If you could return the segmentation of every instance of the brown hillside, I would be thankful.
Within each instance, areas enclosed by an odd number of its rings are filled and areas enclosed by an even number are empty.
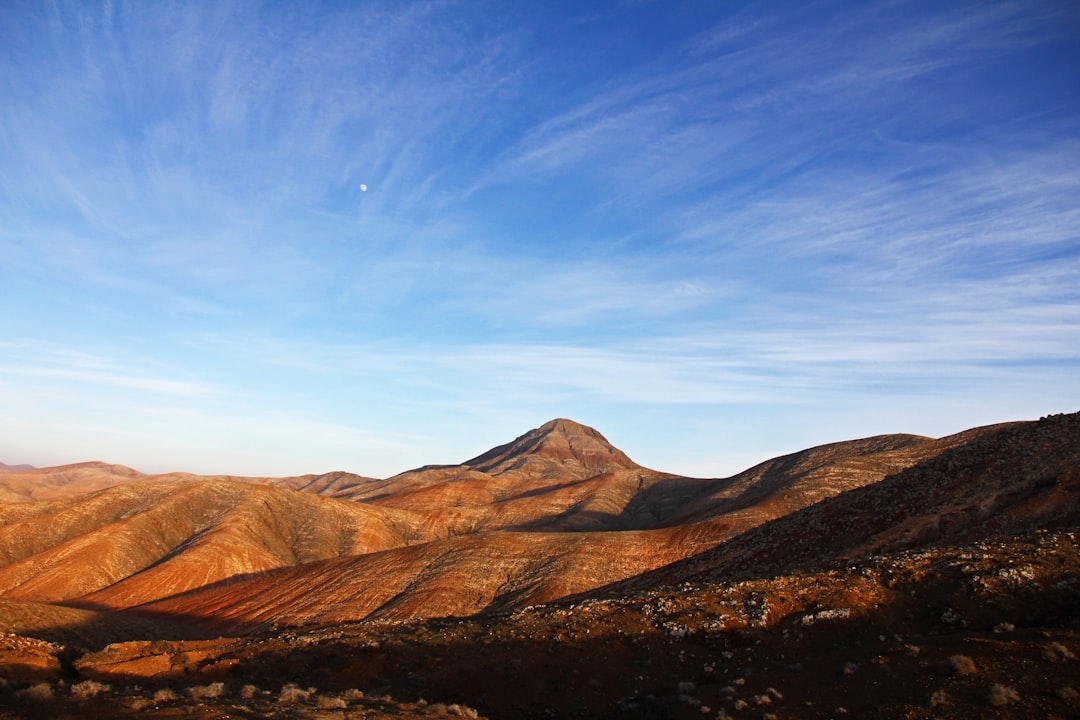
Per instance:
[[[912,548],[946,546],[1004,534],[1028,532],[1041,528],[1074,527],[1080,523],[1080,414],[1051,416],[1036,422],[993,426],[957,436],[966,441],[871,485],[843,493],[750,530],[717,548],[632,582],[638,586],[652,582],[674,583],[693,579],[769,575],[817,565],[833,559],[860,558],[870,554]]]
[[[164,617],[207,620],[224,629],[257,629],[267,624],[296,626],[317,623],[321,624],[369,618],[398,619],[421,617],[465,616],[488,610],[526,607],[584,591],[673,562],[709,541],[686,529],[612,533],[487,533],[458,537],[361,556],[311,563],[270,573],[244,577],[141,606],[140,610]]]
[[[48,500],[91,492],[113,486],[143,479],[145,475],[126,466],[97,462],[87,462],[47,468],[28,468],[11,467],[0,475],[0,502],[17,502],[35,500]]]
[[[887,435],[823,445],[767,461],[723,481],[714,481],[677,478],[656,485],[639,495],[626,511],[635,526],[670,526],[723,518],[733,533],[738,533],[843,492],[875,483],[892,474],[958,445],[1004,426],[989,426],[938,439],[909,435]]]
[[[327,473],[277,478],[222,475],[204,476],[182,472],[148,475],[125,466],[100,462],[87,462],[46,468],[34,468],[28,465],[12,466],[0,466],[0,502],[19,502],[49,500],[80,495],[132,482],[186,482],[219,481],[241,482],[266,485],[333,497],[345,496],[372,479],[349,473],[338,471]]]
[[[269,487],[219,481],[191,483],[136,483],[114,487],[87,496],[46,502],[0,505],[0,557],[8,563],[0,569],[0,592],[5,598],[48,602],[69,601],[94,593],[85,601],[110,606],[135,604],[212,583],[227,577],[346,555],[383,550],[423,539],[414,531],[419,522],[406,514]]]

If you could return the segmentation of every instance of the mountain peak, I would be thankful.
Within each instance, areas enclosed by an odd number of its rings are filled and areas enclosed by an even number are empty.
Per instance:
[[[592,428],[581,424],[569,419],[563,418],[556,418],[542,425],[530,432],[543,433],[548,433],[553,432],[565,434],[590,434],[602,437],[599,432]]]
[[[564,418],[559,418],[550,421],[520,436],[511,442],[497,447],[464,463],[473,469],[493,474],[499,474],[513,470],[519,470],[546,475],[557,470],[564,473],[568,470],[581,477],[588,477],[615,469],[628,469],[640,467],[622,452],[610,444],[604,436],[595,429]]]

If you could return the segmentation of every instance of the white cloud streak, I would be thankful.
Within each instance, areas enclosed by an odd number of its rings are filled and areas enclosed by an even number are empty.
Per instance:
[[[1015,77],[999,88],[995,72],[1027,53],[1066,43],[1071,10],[1051,3],[993,3],[925,10],[898,1],[834,13],[821,4],[735,11],[665,50],[628,63],[605,43],[570,31],[555,54],[509,20],[439,3],[275,9],[246,5],[52,5],[47,14],[13,12],[0,40],[0,231],[0,319],[7,336],[33,339],[38,355],[19,344],[0,346],[3,391],[45,428],[63,413],[63,393],[78,397],[83,428],[95,404],[130,437],[145,437],[122,417],[155,417],[154,431],[190,436],[189,451],[212,446],[197,417],[252,449],[293,432],[311,452],[327,449],[319,435],[385,454],[438,436],[436,425],[586,410],[616,422],[630,410],[691,415],[766,407],[807,419],[811,407],[835,406],[870,415],[889,402],[959,407],[996,393],[1008,409],[1076,401],[1080,316],[1080,181],[1075,102],[1066,97],[1025,108],[1027,86]],[[1040,67],[1040,82],[1063,84],[1067,71]],[[58,415],[30,414],[35,389]],[[383,448],[370,435],[379,427],[396,438]],[[262,418],[273,418],[271,429],[244,431]]]

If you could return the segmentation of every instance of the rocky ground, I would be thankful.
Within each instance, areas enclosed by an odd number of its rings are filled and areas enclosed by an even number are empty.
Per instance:
[[[288,630],[245,638],[119,643],[96,651],[20,637],[5,637],[0,647],[21,673],[9,675],[0,704],[0,717],[175,717],[418,718],[425,717],[556,718],[1080,718],[1080,552],[1075,531],[1061,530],[1008,536],[957,547],[900,552],[778,577],[660,587],[621,596],[584,598],[505,614],[396,623],[372,622]]]

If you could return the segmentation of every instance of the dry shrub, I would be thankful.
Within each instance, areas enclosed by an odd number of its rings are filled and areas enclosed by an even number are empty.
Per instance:
[[[1044,657],[1051,661],[1075,660],[1077,656],[1067,647],[1059,642],[1053,642],[1048,645],[1044,651]]]
[[[977,668],[974,662],[969,656],[958,654],[950,657],[947,662],[947,666],[950,671],[959,675],[969,675],[977,673]]]
[[[277,700],[282,703],[291,703],[304,702],[309,700],[313,690],[304,690],[294,683],[288,683],[282,687]]]
[[[153,696],[153,700],[156,702],[166,702],[176,700],[178,699],[178,695],[170,688],[163,688],[156,691]]]
[[[242,699],[251,699],[255,697],[258,693],[258,689],[255,685],[247,684],[242,687],[239,694]]]
[[[993,706],[1002,706],[1020,699],[1019,695],[1015,689],[1001,684],[995,684],[989,689],[987,697],[987,703]]]
[[[343,709],[348,707],[348,703],[340,697],[321,695],[316,699],[316,707],[320,709]]]
[[[102,683],[91,680],[86,680],[72,685],[70,689],[71,694],[84,699],[92,698],[102,693],[110,690],[110,686]]]
[[[208,699],[221,697],[224,693],[224,682],[215,682],[210,684],[202,686],[192,686],[187,690],[187,694],[194,699]]]
[[[52,685],[43,682],[36,684],[18,692],[16,696],[34,702],[44,702],[50,700],[54,697],[54,691]]]

